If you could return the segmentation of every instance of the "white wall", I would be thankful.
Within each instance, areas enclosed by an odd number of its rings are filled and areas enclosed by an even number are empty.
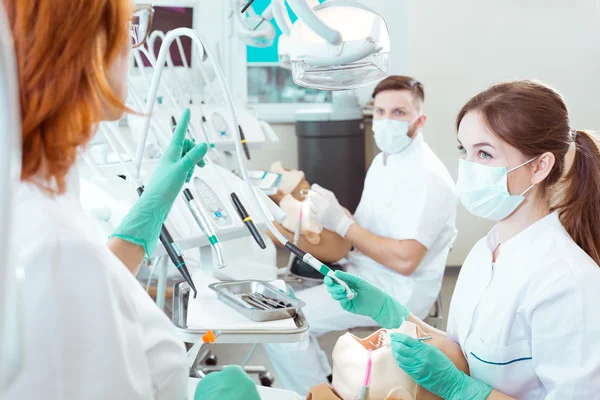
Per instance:
[[[536,78],[558,88],[565,96],[572,114],[572,126],[578,129],[600,129],[600,113],[598,109],[598,98],[600,94],[600,7],[598,0],[505,0],[499,1],[463,0],[431,0],[427,1],[389,0],[378,0],[367,3],[387,16],[392,36],[392,73],[413,75],[425,84],[426,92],[426,112],[429,118],[425,131],[428,142],[456,178],[457,158],[454,123],[455,117],[461,106],[472,96],[492,83],[501,80],[517,78]],[[297,167],[296,141],[292,125],[273,126],[283,141],[279,146],[268,145],[262,150],[254,152],[251,165],[264,167],[274,160],[283,160],[292,167]],[[491,224],[471,216],[461,207],[458,220],[459,238],[449,260],[449,265],[460,265],[474,243],[486,233]]]

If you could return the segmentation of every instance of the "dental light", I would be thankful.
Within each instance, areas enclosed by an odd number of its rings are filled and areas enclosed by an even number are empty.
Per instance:
[[[23,362],[24,313],[21,292],[23,273],[11,251],[11,237],[10,230],[12,221],[11,208],[13,189],[17,186],[20,176],[21,151],[19,103],[16,66],[13,43],[4,9],[0,2],[0,393],[16,378]]]
[[[234,13],[235,27],[238,37],[244,41],[249,46],[260,48],[265,48],[273,45],[276,33],[274,27],[270,21],[273,15],[271,6],[267,7],[261,15],[256,14],[252,7],[243,0],[234,0],[235,4]],[[246,10],[242,12],[235,11],[236,10]]]
[[[389,32],[384,18],[368,7],[358,2],[346,0],[329,0],[313,8],[304,0],[286,0],[299,19],[292,25],[290,36],[291,46],[291,63],[294,82],[301,86],[325,90],[336,90],[353,89],[379,81],[388,75],[390,44]]]

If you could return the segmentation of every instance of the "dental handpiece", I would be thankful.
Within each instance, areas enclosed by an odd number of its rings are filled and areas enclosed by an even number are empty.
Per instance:
[[[241,140],[246,157],[249,160],[251,160],[251,158],[249,150],[247,143],[247,141],[243,132],[243,130],[241,126],[239,126],[239,129]]]
[[[161,229],[160,240],[164,247],[169,257],[177,269],[193,291],[194,293],[194,297],[196,299],[197,291],[183,257],[181,250],[174,241],[170,233],[164,224],[163,224]],[[144,190],[141,185],[137,190],[139,196],[141,196]]]
[[[355,295],[349,287],[346,282],[345,282],[336,276],[335,272],[315,258],[315,257],[299,248],[290,242],[286,242],[285,247],[303,261],[318,271],[324,276],[328,276],[345,289],[347,299],[352,300]]]
[[[218,262],[218,268],[221,269],[226,267],[224,260],[222,246],[204,209],[194,198],[190,190],[187,188],[182,191],[185,197],[190,211],[196,221],[203,232],[207,237],[216,254]]]
[[[238,214],[242,220],[261,249],[265,249],[266,245],[254,223],[252,219],[249,215],[238,197],[236,193],[232,192],[231,195],[232,200]]]

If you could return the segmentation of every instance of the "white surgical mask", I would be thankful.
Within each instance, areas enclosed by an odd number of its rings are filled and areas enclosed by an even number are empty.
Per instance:
[[[508,171],[506,167],[492,167],[460,159],[457,186],[459,197],[464,207],[475,216],[497,221],[504,219],[514,212],[516,209],[525,199],[524,195],[534,186],[533,184],[520,195],[511,195],[508,190],[507,181],[507,174],[531,162],[536,159],[534,158]]]
[[[375,141],[380,150],[385,153],[392,154],[400,153],[410,145],[412,139],[408,135],[409,128],[416,120],[411,123],[407,121],[402,121],[386,119],[381,120],[373,120],[373,129]]]

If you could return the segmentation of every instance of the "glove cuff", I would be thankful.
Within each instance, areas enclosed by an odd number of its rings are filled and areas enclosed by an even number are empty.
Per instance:
[[[486,383],[473,378],[467,375],[463,372],[459,370],[461,379],[452,380],[454,384],[450,386],[450,393],[445,394],[443,397],[449,400],[486,400],[494,388]]]
[[[385,293],[385,300],[380,313],[378,316],[373,318],[383,329],[398,329],[408,318],[409,312],[407,308],[389,294]]]
[[[336,233],[344,239],[351,225],[355,223],[355,221],[344,213],[344,217],[339,221],[336,227]]]
[[[143,247],[147,258],[151,257],[158,243],[161,232],[162,226],[168,214],[169,210],[165,213],[158,210],[158,207],[143,206],[139,199],[136,203],[114,231],[110,237],[117,237],[123,240],[139,245]]]

